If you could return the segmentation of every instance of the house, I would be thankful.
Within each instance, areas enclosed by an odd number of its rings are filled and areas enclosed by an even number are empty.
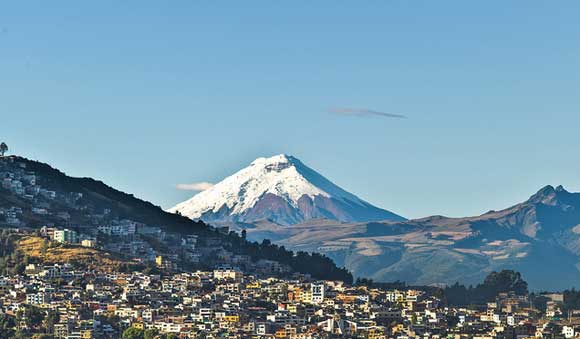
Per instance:
[[[96,247],[96,240],[94,239],[85,239],[81,241],[81,246],[86,247],[92,248]]]
[[[242,281],[243,277],[243,274],[239,269],[228,267],[227,268],[223,268],[214,270],[213,272],[213,276],[215,280],[232,280],[238,282]]]

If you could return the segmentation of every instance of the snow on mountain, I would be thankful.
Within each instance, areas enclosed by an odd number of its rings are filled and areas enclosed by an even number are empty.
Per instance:
[[[400,216],[373,206],[339,187],[305,165],[295,157],[282,154],[267,158],[258,158],[248,166],[210,188],[197,194],[192,198],[171,208],[169,212],[178,212],[187,217],[209,221],[231,221],[250,222],[262,219],[269,219],[282,224],[293,224],[316,218],[324,218],[343,221],[404,220]]]

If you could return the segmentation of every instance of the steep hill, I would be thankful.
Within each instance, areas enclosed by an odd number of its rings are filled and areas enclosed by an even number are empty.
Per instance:
[[[353,279],[348,271],[337,267],[328,257],[304,253],[294,253],[269,242],[257,243],[247,241],[236,234],[226,234],[200,221],[194,221],[188,218],[164,211],[159,207],[128,194],[117,190],[91,178],[76,178],[68,176],[47,164],[16,156],[0,157],[0,227],[19,227],[33,229],[49,224],[72,227],[91,227],[96,219],[104,215],[113,216],[117,219],[126,219],[158,227],[167,232],[185,235],[197,235],[201,243],[208,239],[218,240],[218,245],[233,253],[250,255],[253,260],[265,259],[278,261],[289,266],[296,272],[312,274],[314,278],[343,280],[349,282]],[[83,257],[90,258],[90,250],[77,250],[64,253],[84,253]],[[16,213],[18,217],[15,225],[11,219],[11,213]],[[22,184],[26,181],[26,187]]]

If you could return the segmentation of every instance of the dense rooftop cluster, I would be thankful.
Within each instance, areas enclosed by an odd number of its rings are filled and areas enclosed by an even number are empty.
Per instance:
[[[428,292],[412,289],[387,289],[347,285],[342,282],[313,280],[303,275],[283,278],[249,275],[234,267],[218,267],[212,270],[160,275],[156,274],[107,272],[79,270],[70,265],[41,265],[29,264],[22,275],[0,277],[0,330],[5,337],[31,337],[41,333],[50,338],[152,338],[289,338],[293,339],[342,337],[347,338],[547,338],[559,335],[571,338],[579,333],[577,318],[562,319],[563,294],[547,294],[543,297],[549,299],[545,312],[540,312],[532,306],[527,296],[519,296],[512,293],[499,293],[493,302],[470,308],[448,307],[443,300]]]
[[[340,338],[404,339],[411,338],[527,338],[580,337],[580,311],[580,293],[574,290],[561,293],[528,294],[527,284],[517,271],[492,272],[480,285],[467,287],[457,284],[443,288],[429,287],[408,287],[403,284],[376,283],[362,278],[352,285],[352,275],[321,254],[301,252],[294,253],[267,240],[259,243],[246,242],[245,231],[239,234],[224,227],[213,227],[173,214],[91,179],[70,178],[46,165],[15,157],[0,157],[0,338],[76,339],[153,338],[287,338],[291,339]]]

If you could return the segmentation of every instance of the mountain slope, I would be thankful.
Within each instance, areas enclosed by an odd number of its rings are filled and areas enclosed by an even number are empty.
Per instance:
[[[226,221],[253,222],[264,219],[268,219],[280,224],[289,225],[312,219],[323,218],[348,222],[359,221],[386,220],[400,221],[405,219],[395,214],[376,207],[364,201],[334,184],[315,171],[311,169],[294,157],[281,154],[274,157],[257,159],[248,166],[212,187],[177,205],[169,210],[194,219],[199,219],[209,222],[221,222]]]
[[[90,178],[82,178],[70,177],[47,164],[20,157],[12,157],[14,161],[25,164],[27,170],[37,174],[39,182],[46,188],[59,192],[75,192],[82,193],[87,206],[95,210],[106,208],[111,209],[122,218],[130,218],[136,221],[151,224],[163,225],[168,230],[183,233],[206,234],[211,230],[202,222],[194,222],[183,217],[165,212],[160,207],[113,188],[100,181]],[[4,199],[7,195],[0,195]],[[25,200],[24,205],[29,204]]]
[[[337,267],[329,258],[317,254],[295,253],[268,242],[257,243],[248,241],[235,233],[224,234],[200,221],[194,221],[189,218],[166,212],[159,207],[113,188],[99,181],[89,178],[77,178],[68,176],[47,164],[16,156],[0,157],[0,223],[0,227],[35,229],[47,225],[77,229],[84,228],[96,228],[94,221],[106,213],[118,219],[127,219],[160,228],[167,233],[171,232],[169,239],[177,239],[174,246],[180,246],[181,235],[190,235],[194,234],[198,236],[198,247],[208,241],[234,254],[248,255],[254,262],[261,259],[274,260],[290,267],[293,272],[307,273],[318,279],[342,280],[348,282],[352,282],[352,276],[348,271]],[[18,224],[11,224],[6,218],[6,211],[18,209]],[[28,187],[15,194],[14,188],[19,189],[22,180],[29,180]],[[28,196],[27,189],[37,188],[36,197]],[[4,181],[10,181],[16,186],[9,188],[4,187]],[[74,197],[74,207],[63,203]],[[54,193],[52,199],[44,198],[44,194]],[[58,214],[67,213],[66,221]],[[34,208],[40,208],[44,211],[40,215]],[[41,195],[38,191],[39,187],[44,191]],[[215,256],[208,254],[206,258]],[[18,177],[18,180],[9,179]]]
[[[400,222],[380,222],[346,223],[327,221],[306,222],[289,228],[271,223],[258,223],[247,230],[250,240],[266,236],[275,239],[277,243],[293,249],[321,252],[332,258],[339,265],[346,267],[356,276],[370,277],[377,281],[391,281],[400,280],[415,284],[452,284],[457,281],[464,283],[475,283],[494,270],[508,268],[521,271],[533,289],[560,289],[580,285],[580,193],[570,193],[562,187],[545,186],[524,202],[500,211],[491,211],[480,216],[461,218],[450,218],[438,216]]]

